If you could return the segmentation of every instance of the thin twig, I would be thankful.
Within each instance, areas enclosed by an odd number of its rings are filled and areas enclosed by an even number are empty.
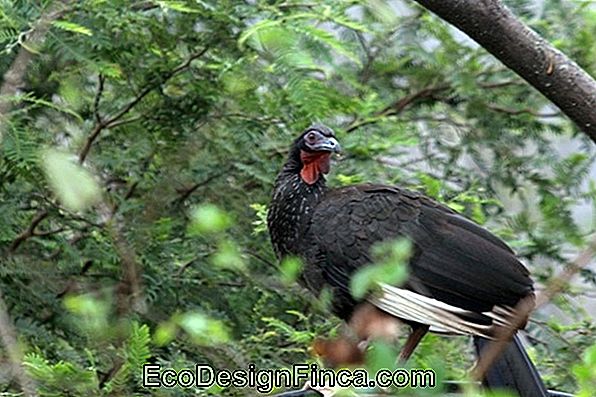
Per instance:
[[[152,91],[155,89],[157,84],[164,83],[161,79],[158,83],[151,83],[143,89],[142,89],[140,93],[113,116],[105,122],[102,128],[108,128],[115,122],[121,119],[125,115],[129,112],[139,103]],[[167,80],[171,75],[163,79]]]
[[[511,323],[510,327],[502,328],[498,334],[496,340],[490,342],[488,346],[484,349],[476,367],[473,372],[473,379],[478,380],[483,379],[486,373],[493,363],[501,354],[508,344],[510,339],[525,322],[531,312],[551,301],[553,297],[563,290],[568,284],[571,279],[582,269],[589,265],[596,252],[596,238],[589,243],[587,248],[583,251],[572,261],[567,266],[558,276],[553,279],[546,288],[537,295],[535,306],[530,304],[527,300],[523,300],[517,305],[515,310],[517,314]]]
[[[114,244],[117,253],[122,263],[123,271],[123,278],[116,292],[117,300],[117,311],[119,316],[124,317],[132,310],[143,313],[146,309],[146,305],[143,299],[141,285],[140,268],[138,264],[135,251],[127,241],[122,223],[114,217],[106,225],[108,231]]]
[[[44,195],[34,193],[33,196],[38,198],[48,204],[52,207],[58,210],[60,216],[68,215],[68,217],[74,220],[82,222],[94,227],[98,228],[102,228],[103,225],[87,218],[60,205],[57,200],[54,200]]]
[[[140,115],[138,116],[136,116],[125,119],[123,119],[113,122],[109,124],[109,128],[114,128],[127,124],[135,122],[142,119],[144,117]]]
[[[106,120],[102,121],[98,114],[96,118],[96,124],[87,138],[79,154],[79,163],[82,164],[87,157],[92,146],[103,130],[107,128],[113,128],[124,123],[119,120],[130,112],[138,104],[151,92],[157,87],[175,75],[189,67],[192,61],[202,56],[208,51],[209,47],[207,46],[200,51],[192,55],[180,65],[168,72],[162,76],[146,85],[134,98],[113,115]],[[98,91],[103,90],[103,83],[98,89]],[[130,118],[125,122],[131,122]],[[99,92],[96,96],[99,97]]]
[[[155,155],[156,151],[154,149],[143,161],[139,169],[140,173],[139,179],[138,179],[131,184],[123,196],[123,200],[115,202],[112,207],[111,214],[110,212],[109,219],[114,217],[118,211],[122,202],[129,200],[134,194],[140,182],[142,177],[146,172],[150,165]]]
[[[208,184],[214,180],[228,173],[233,167],[228,167],[218,172],[213,174],[201,181],[196,183],[189,187],[179,191],[179,196],[173,201],[176,203],[182,203],[188,199],[197,189]]]
[[[279,9],[284,9],[301,7],[308,8],[313,8],[319,5],[315,2],[311,3],[290,3],[284,2],[286,3],[281,3],[275,6]]]
[[[566,338],[566,337],[552,329],[546,322],[535,319],[530,319],[529,321],[544,329],[556,338],[567,346],[569,351],[575,356],[578,361],[582,360],[581,350],[578,350],[578,346],[575,345]],[[538,338],[532,337],[534,340]],[[544,344],[548,346],[547,342]]]
[[[404,109],[417,100],[429,98],[435,94],[439,92],[443,91],[449,88],[450,86],[446,84],[440,84],[442,85],[431,86],[425,87],[418,91],[408,95],[396,101],[381,111],[380,114],[384,116],[393,115],[401,113]]]
[[[387,48],[387,46],[393,43],[393,37],[398,31],[406,26],[405,24],[400,24],[391,30],[372,48],[368,47],[363,35],[357,31],[355,32],[362,48],[366,55],[366,62],[361,70],[359,74],[359,81],[364,84],[368,82],[372,75],[371,72],[374,63],[383,50]],[[418,15],[413,18],[417,19]]]
[[[105,78],[103,74],[99,74],[98,79],[98,86],[96,94],[94,99],[93,106],[93,112],[97,125],[102,124],[101,116],[100,115],[99,110],[99,106],[101,99],[102,94],[103,94]]]
[[[520,81],[512,80],[507,80],[505,81],[488,83],[490,82],[480,82],[476,83],[482,88],[489,89],[501,88],[514,85],[522,85],[524,84]]]
[[[276,123],[283,123],[283,120],[274,117],[264,116],[254,116],[246,114],[238,113],[222,113],[218,114],[214,114],[209,117],[215,119],[238,118],[246,120],[261,122]]]
[[[103,123],[99,123],[101,124],[96,124],[92,131],[86,140],[82,150],[79,155],[79,163],[83,164],[89,152],[92,145],[97,138],[101,132],[105,127]]]
[[[187,268],[191,266],[194,262],[200,258],[200,256],[196,256],[192,258],[184,263],[177,271],[174,276],[174,278],[177,278],[181,276]]]
[[[31,237],[35,236],[35,228],[49,215],[48,211],[44,209],[39,211],[32,219],[28,227],[19,235],[13,240],[9,248],[9,252],[13,253],[22,243]]]
[[[39,237],[43,237],[51,235],[60,233],[66,230],[67,229],[63,227],[59,227],[59,228],[53,230],[41,231],[34,231],[34,236]]]
[[[68,240],[67,244],[71,246],[73,246],[84,237],[86,231],[88,230],[88,226],[84,226],[81,230],[76,233],[73,237]],[[53,260],[57,258],[63,250],[64,245],[60,245],[46,258],[49,260]]]
[[[540,118],[544,118],[561,117],[561,112],[547,113],[540,113],[532,109],[527,108],[519,109],[511,109],[502,107],[497,105],[490,104],[486,106],[489,109],[498,112],[513,115],[528,114]]]
[[[257,259],[270,267],[270,268],[274,269],[278,269],[278,267],[276,264],[262,256],[254,252],[251,251],[247,254]]]
[[[407,95],[395,101],[391,104],[380,111],[373,117],[363,120],[355,120],[351,125],[346,128],[346,132],[351,132],[365,125],[371,124],[376,122],[378,117],[384,117],[396,115],[400,113],[413,103],[419,100],[429,98],[440,92],[449,88],[449,85],[445,84],[430,86],[425,87],[420,90]]]
[[[400,114],[408,107],[419,100],[432,98],[437,94],[450,88],[450,84],[442,84],[434,86],[428,86],[405,96],[397,100],[390,105],[368,118],[363,120],[358,118],[351,122],[346,129],[348,133],[367,125],[374,124],[384,117],[392,116]],[[530,114],[536,117],[544,118],[557,117],[561,116],[560,112],[552,113],[547,113],[543,114],[529,109],[508,109],[500,107],[496,105],[489,105],[488,108],[494,111],[515,115],[526,113]],[[492,83],[477,82],[478,86],[487,89],[494,89],[506,87],[512,85],[518,85],[523,83],[512,80]],[[478,73],[477,77],[483,75]],[[370,56],[375,57],[376,53]]]
[[[145,1],[147,2],[143,2],[131,5],[130,8],[133,11],[139,11],[144,12],[142,11],[147,11],[160,7],[160,5],[155,3],[151,1]]]
[[[370,79],[370,72],[376,56],[378,52],[373,54],[369,48],[364,37],[361,32],[356,32],[356,35],[360,44],[360,45],[366,56],[366,61],[360,72],[360,82],[364,84]]]
[[[16,338],[16,332],[9,316],[8,311],[1,292],[0,293],[0,337],[7,353],[10,363],[12,373],[21,387],[24,396],[37,396],[35,384],[29,377],[22,367],[23,355]]]

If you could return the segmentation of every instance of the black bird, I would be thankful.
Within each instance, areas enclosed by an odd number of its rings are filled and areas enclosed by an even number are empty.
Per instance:
[[[333,311],[347,322],[359,304],[350,293],[350,277],[359,269],[371,263],[370,247],[381,241],[404,236],[411,240],[413,248],[409,264],[410,276],[404,285],[380,284],[380,292],[369,296],[366,301],[382,311],[410,325],[412,330],[400,357],[406,361],[421,339],[429,330],[440,333],[474,335],[477,349],[494,337],[497,327],[509,325],[515,313],[513,308],[522,300],[533,302],[534,296],[533,283],[526,268],[504,242],[485,229],[449,208],[421,194],[394,186],[378,184],[365,184],[333,189],[327,189],[324,175],[330,171],[330,155],[341,149],[332,129],[322,125],[313,125],[305,130],[294,142],[287,161],[277,177],[267,219],[272,244],[278,258],[294,255],[302,258],[305,264],[300,281],[315,294],[327,287],[333,291]],[[516,335],[499,360],[495,362],[484,381],[490,387],[506,387],[517,391],[522,397],[547,395],[541,380]]]

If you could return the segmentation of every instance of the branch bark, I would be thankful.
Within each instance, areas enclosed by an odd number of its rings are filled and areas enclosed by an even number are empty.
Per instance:
[[[380,111],[374,116],[370,118],[362,120],[355,120],[346,128],[346,132],[350,133],[351,132],[366,125],[376,123],[379,117],[384,117],[397,115],[399,114],[412,104],[420,100],[432,97],[434,95],[449,88],[449,85],[445,84],[440,84],[442,85],[425,87],[417,91],[409,94],[395,101],[390,105]]]
[[[3,76],[2,84],[0,87],[0,125],[2,125],[8,117],[8,113],[12,110],[13,104],[12,99],[19,91],[24,84],[25,74],[28,66],[34,55],[32,48],[40,47],[45,40],[46,35],[53,21],[59,18],[66,10],[65,6],[69,1],[60,1],[48,9],[34,24],[27,37],[26,44],[21,46],[17,54],[9,68]],[[2,129],[0,129],[0,143],[2,140]]]
[[[504,64],[528,82],[552,102],[596,143],[596,81],[579,66],[524,24],[499,0],[415,0],[415,1],[464,32]]]
[[[135,97],[112,116],[102,121],[102,118],[98,111],[99,101],[104,88],[104,79],[100,76],[97,93],[94,102],[94,117],[96,121],[95,125],[85,142],[79,154],[79,163],[83,165],[93,145],[103,130],[107,128],[112,128],[118,125],[124,124],[124,120],[120,120],[127,114],[137,105],[151,92],[156,88],[177,74],[187,69],[193,60],[199,58],[209,50],[209,46],[203,47],[203,49],[187,58],[184,62],[175,68],[161,76],[157,79],[147,84]],[[125,122],[136,119],[134,117]]]
[[[529,304],[527,300],[522,300],[515,308],[517,315],[513,320],[510,327],[502,328],[496,340],[492,341],[483,352],[472,374],[474,380],[481,380],[485,375],[492,364],[500,355],[506,347],[508,342],[517,331],[523,324],[532,312],[551,301],[557,294],[564,290],[575,275],[591,263],[596,253],[596,238],[589,242],[586,249],[581,252],[573,261],[569,262],[565,269],[556,277],[552,279],[543,291],[537,295],[535,305]]]
[[[27,228],[13,240],[9,248],[9,252],[12,253],[25,241],[36,234],[35,230],[38,225],[49,215],[49,211],[45,210],[41,210],[33,217],[31,222]]]
[[[25,397],[32,397],[37,396],[36,385],[23,368],[23,353],[18,343],[16,331],[8,313],[8,311],[1,292],[0,293],[0,339],[8,356],[9,361],[12,374],[20,386]]]

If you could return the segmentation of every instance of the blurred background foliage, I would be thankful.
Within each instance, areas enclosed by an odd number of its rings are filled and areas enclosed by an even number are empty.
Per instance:
[[[427,192],[509,241],[542,286],[583,245],[594,230],[596,185],[589,179],[595,155],[593,144],[522,80],[456,30],[412,2],[393,0],[282,0],[80,1],[76,2],[0,0],[0,73],[6,74],[37,19],[58,9],[43,46],[29,49],[35,53],[11,112],[3,122],[0,155],[0,288],[17,331],[27,374],[36,382],[40,395],[255,395],[253,390],[142,389],[140,366],[147,361],[178,369],[205,362],[220,368],[279,368],[313,360],[308,348],[315,337],[339,333],[339,322],[293,282],[301,265],[292,259],[279,268],[270,246],[264,220],[274,179],[296,134],[316,120],[334,127],[344,148],[328,179],[333,186],[369,181],[393,183]],[[596,325],[587,299],[595,295],[596,273],[586,268],[578,282],[534,315],[528,326],[531,353],[549,387],[588,396],[594,389],[594,349]],[[596,11],[589,1],[506,1],[515,13],[594,76],[596,72]],[[413,358],[413,366],[435,368],[442,379],[463,380],[472,363],[468,339],[428,336]],[[0,389],[4,396],[19,393],[5,353],[0,354]],[[391,361],[380,346],[371,361],[372,368]]]

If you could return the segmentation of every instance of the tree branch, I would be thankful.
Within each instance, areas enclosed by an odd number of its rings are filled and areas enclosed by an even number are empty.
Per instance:
[[[385,116],[399,114],[407,107],[414,102],[418,100],[428,98],[439,92],[443,91],[449,88],[449,85],[445,84],[435,86],[429,86],[422,89],[416,92],[410,94],[396,101],[392,104],[386,108],[382,110],[380,114]]]
[[[39,18],[30,31],[31,32],[27,38],[27,45],[22,45],[12,63],[3,76],[2,84],[0,87],[0,126],[3,124],[12,108],[11,98],[15,96],[24,84],[24,77],[29,63],[33,57],[32,47],[39,47],[45,40],[46,35],[53,21],[59,18],[65,11],[65,6],[69,1],[61,1],[54,4]],[[0,128],[0,143],[2,140],[2,128]]]
[[[552,102],[596,143],[596,81],[579,66],[524,24],[505,6],[498,0],[414,0],[465,33],[538,90]]]
[[[520,85],[524,83],[520,80],[521,81],[513,80],[505,80],[507,81],[495,82],[479,82],[477,83],[480,87],[488,89],[501,88],[509,86],[518,85]]]
[[[102,94],[103,94],[105,78],[102,74],[99,74],[98,79],[98,86],[96,94],[94,99],[93,106],[93,113],[97,124],[102,124],[101,115],[100,117],[99,110],[99,106],[101,99]]]
[[[351,132],[365,125],[376,123],[378,117],[385,117],[399,114],[412,104],[419,100],[429,98],[435,94],[449,88],[449,85],[445,84],[434,86],[428,86],[407,95],[399,99],[380,111],[373,117],[367,119],[359,120],[358,119],[353,122],[346,128],[346,132]]]
[[[234,167],[227,167],[220,171],[209,176],[202,181],[198,182],[187,188],[181,189],[178,192],[179,196],[173,200],[173,203],[182,203],[188,199],[197,189],[203,186],[207,185],[214,180],[228,173]]]
[[[496,335],[497,339],[493,341],[484,349],[476,367],[473,372],[473,378],[477,380],[483,379],[486,373],[493,363],[501,354],[508,344],[511,338],[527,319],[531,312],[548,303],[567,286],[570,280],[582,269],[590,264],[596,252],[596,238],[589,243],[587,248],[583,251],[572,261],[567,266],[557,277],[553,278],[547,287],[537,296],[535,305],[531,304],[526,300],[522,300],[515,308],[517,314],[509,327],[501,328],[500,332]]]
[[[501,328],[496,337],[483,351],[476,366],[473,371],[472,376],[475,382],[479,381],[484,378],[486,372],[507,346],[511,338],[523,324],[531,313],[543,305],[549,302],[568,285],[569,281],[582,269],[589,265],[596,253],[596,238],[589,243],[587,248],[583,251],[556,277],[552,281],[538,296],[534,305],[530,299],[524,299],[516,306],[515,310],[517,314],[513,319],[510,327],[505,327]],[[302,390],[296,390],[278,394],[277,397],[314,396],[320,396],[324,393],[309,394],[315,390],[306,388]],[[327,396],[333,397],[336,393],[332,391]]]
[[[16,332],[9,316],[7,308],[1,293],[0,294],[0,338],[8,356],[12,373],[21,387],[24,396],[29,397],[37,396],[35,385],[29,377],[22,367],[23,355],[16,338]]]
[[[135,122],[140,120],[144,117],[140,115],[138,116],[134,116],[129,118],[123,119],[110,123],[109,128],[114,128],[127,124]]]
[[[541,113],[529,108],[519,109],[513,109],[505,108],[497,105],[487,104],[488,109],[498,112],[513,115],[528,114],[538,118],[546,118],[557,117],[561,116],[561,112],[547,113]]]
[[[96,123],[94,127],[85,142],[79,154],[79,163],[83,164],[93,144],[104,129],[113,127],[124,124],[124,122],[119,122],[121,118],[127,114],[147,96],[152,91],[157,87],[188,67],[192,61],[202,56],[208,51],[209,47],[207,46],[200,51],[192,55],[180,65],[151,82],[146,85],[135,97],[112,116],[102,122],[98,114],[95,115]],[[100,83],[96,97],[97,103],[103,89],[103,84],[100,79]],[[126,122],[134,121],[134,118],[126,120]]]
[[[26,230],[25,230],[13,240],[9,248],[9,252],[13,252],[25,241],[31,237],[35,236],[35,229],[49,214],[47,210],[41,210],[35,215]]]

